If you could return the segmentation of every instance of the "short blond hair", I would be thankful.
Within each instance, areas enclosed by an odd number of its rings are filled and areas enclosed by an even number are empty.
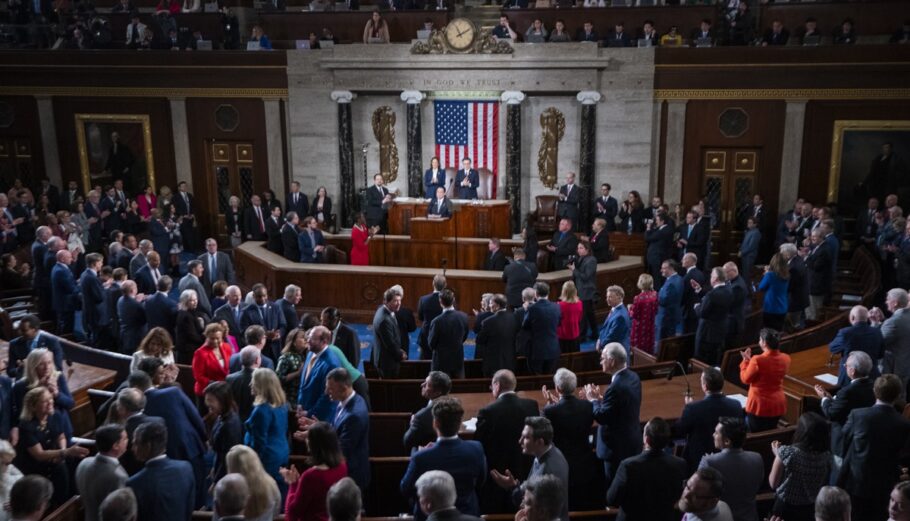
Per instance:
[[[617,295],[622,299],[624,299],[625,295],[624,289],[621,286],[617,285],[612,285],[607,288],[607,292],[609,293],[613,293]]]
[[[566,281],[562,287],[561,293],[560,300],[571,303],[578,302],[578,292],[576,287],[573,281]]]
[[[653,290],[654,284],[653,278],[650,274],[644,273],[639,276],[637,283],[637,287],[642,291],[649,291]]]

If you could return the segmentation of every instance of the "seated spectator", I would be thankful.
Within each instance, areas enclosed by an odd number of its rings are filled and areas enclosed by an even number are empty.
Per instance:
[[[830,426],[824,418],[816,413],[811,412],[800,415],[792,445],[783,445],[778,440],[772,441],[771,447],[775,457],[768,482],[775,491],[775,500],[772,510],[773,514],[787,520],[814,520],[814,503],[819,490],[830,480],[831,464],[831,445]]]
[[[690,35],[690,46],[694,47],[707,44],[707,46],[713,45],[715,38],[715,34],[712,28],[712,21],[709,19],[703,19],[700,23],[699,28],[692,31]]]
[[[816,45],[820,42],[821,34],[817,26],[817,19],[810,17],[805,20],[804,27],[799,31],[800,45]]]
[[[910,43],[910,20],[905,20],[903,23],[901,28],[896,31],[892,36],[889,41],[890,43],[905,44]]]
[[[112,13],[129,13],[134,12],[135,8],[131,0],[120,0],[111,10]]]
[[[598,43],[600,39],[598,34],[594,28],[594,24],[588,20],[583,23],[583,28],[577,29],[575,40],[578,41],[586,41]]]
[[[704,468],[695,472],[686,482],[680,499],[677,506],[680,511],[684,513],[682,521],[702,521],[706,520],[721,521],[733,521],[734,518],[728,505],[720,499],[724,486],[724,479],[720,472],[711,468]]]
[[[556,21],[554,30],[551,33],[549,37],[549,42],[560,43],[569,42],[571,41],[571,37],[566,29],[564,20],[558,19]]]
[[[331,41],[334,43],[338,44],[338,39],[330,28],[324,27],[322,30],[320,38],[321,41]]]
[[[201,11],[201,4],[200,0],[183,0],[183,4],[181,10],[182,13],[195,13]]]
[[[11,436],[15,437],[20,417],[24,409],[24,397],[32,390],[36,388],[45,388],[53,395],[55,411],[58,415],[67,441],[73,436],[73,429],[69,414],[75,403],[69,391],[64,373],[56,369],[51,352],[43,347],[30,352],[26,359],[21,378],[12,386],[11,397],[11,403],[12,423]]]
[[[16,257],[11,253],[5,253],[0,258],[0,285],[6,290],[23,289],[31,287],[31,278],[29,274],[28,264],[19,265]]]
[[[852,19],[846,18],[842,23],[839,29],[836,29],[833,33],[832,37],[834,45],[845,44],[856,44],[856,36]]]
[[[258,42],[260,50],[272,50],[272,45],[269,39],[265,34],[261,26],[255,24],[252,29],[251,35],[250,42]]]
[[[12,464],[17,454],[12,444],[5,439],[0,439],[0,504],[6,504],[10,498],[10,493],[13,485],[23,477],[22,472]],[[0,519],[9,519],[2,516],[6,513],[0,513]]]
[[[765,33],[762,40],[762,46],[778,46],[787,45],[789,38],[789,31],[785,28],[780,20],[773,20],[770,28]]]
[[[584,0],[583,5],[585,7],[606,7],[607,5],[606,0]]]
[[[50,510],[52,504],[52,497],[55,492],[53,484],[45,478],[37,475],[29,475],[18,481],[10,490],[8,508],[11,519],[18,520],[39,520],[44,518],[44,513]]]
[[[542,43],[546,41],[549,35],[549,31],[545,27],[539,18],[535,18],[530,27],[525,31],[524,38],[525,42],[530,43]]]
[[[659,36],[657,32],[653,21],[647,19],[643,24],[636,37],[637,41],[645,40],[648,44],[646,45],[655,46],[659,45]]]
[[[226,458],[228,474],[239,474],[245,479],[249,490],[249,496],[244,509],[244,519],[250,521],[271,521],[281,513],[281,504],[282,494],[274,478],[265,468],[254,450],[244,445],[236,445],[228,453]]]
[[[707,455],[700,462],[699,469],[711,468],[720,472],[722,476],[727,476],[720,499],[728,504],[734,515],[734,519],[744,521],[759,521],[756,505],[756,496],[761,488],[765,476],[762,456],[756,452],[743,450],[742,446],[746,438],[746,426],[744,421],[737,417],[721,417],[716,425],[713,438],[715,449],[720,449],[718,453]]]
[[[249,501],[250,493],[249,487],[243,475],[235,473],[225,476],[216,482],[213,492],[213,503],[214,519],[229,520],[237,520],[250,519],[245,514],[245,510]]]
[[[309,468],[301,474],[295,466],[280,469],[281,474],[289,488],[285,507],[286,519],[290,521],[327,521],[329,515],[326,505],[326,498],[332,486],[347,476],[347,465],[344,459],[335,430],[328,423],[318,422],[308,427],[306,441]]]
[[[509,18],[505,15],[500,15],[499,24],[495,26],[492,32],[493,36],[500,39],[509,39],[516,41],[518,37],[517,33],[511,28]]]
[[[745,2],[739,2],[736,11],[729,18],[728,27],[729,25],[728,45],[750,45],[753,39],[754,21],[751,13],[749,9],[749,4]]]
[[[677,46],[677,47],[682,45],[682,36],[679,34],[677,25],[672,25],[669,32],[661,37],[659,41],[661,46]]]
[[[363,43],[367,44],[372,43],[390,43],[390,36],[387,22],[382,17],[378,10],[372,13],[371,18],[365,25],[363,33]]]

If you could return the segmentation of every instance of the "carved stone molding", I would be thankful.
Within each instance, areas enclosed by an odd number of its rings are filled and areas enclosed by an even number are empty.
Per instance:
[[[602,94],[596,91],[582,91],[577,94],[576,99],[583,105],[592,105],[597,103],[603,98]]]
[[[521,91],[503,91],[500,97],[500,101],[508,105],[514,105],[521,104],[527,96]]]
[[[337,103],[351,103],[354,97],[355,96],[353,92],[345,90],[337,90],[331,92],[330,95],[331,99]]]
[[[538,157],[539,177],[544,186],[551,189],[555,188],[558,180],[558,155],[559,141],[563,138],[565,131],[565,119],[562,113],[554,107],[549,107],[540,114],[540,122],[542,134]]]
[[[401,100],[408,104],[419,104],[426,96],[423,92],[416,90],[404,90],[400,96]]]
[[[391,183],[397,179],[399,163],[398,150],[395,141],[395,126],[397,117],[394,111],[388,106],[381,106],[374,111],[372,115],[372,129],[379,146],[379,157],[380,171],[386,183]]]

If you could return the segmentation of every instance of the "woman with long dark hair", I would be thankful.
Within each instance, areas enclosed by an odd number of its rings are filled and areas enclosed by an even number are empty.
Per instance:
[[[769,477],[769,484],[775,491],[775,502],[772,508],[772,514],[788,521],[815,521],[814,504],[819,491],[829,481],[832,458],[830,448],[831,442],[830,425],[825,418],[814,412],[809,412],[800,416],[792,445],[784,445],[776,440],[770,444],[775,457]]]
[[[235,445],[241,444],[243,440],[242,426],[237,411],[237,406],[228,383],[223,381],[211,382],[205,389],[204,400],[209,412],[209,419],[215,419],[209,434],[209,444],[215,456],[214,464],[211,473],[212,482],[216,483],[227,473],[226,460],[228,451]]]
[[[337,482],[347,476],[347,466],[343,456],[335,430],[329,423],[317,422],[308,428],[306,442],[309,454],[308,462],[310,467],[302,474],[293,466],[279,470],[289,488],[286,503],[286,521],[327,521],[326,498],[329,488]]]

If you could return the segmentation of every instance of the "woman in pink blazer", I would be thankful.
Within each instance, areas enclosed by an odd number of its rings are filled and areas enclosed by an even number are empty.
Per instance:
[[[152,209],[157,207],[157,197],[154,193],[151,186],[146,186],[144,193],[137,196],[138,211],[143,220],[147,222],[150,217],[151,208]]]

